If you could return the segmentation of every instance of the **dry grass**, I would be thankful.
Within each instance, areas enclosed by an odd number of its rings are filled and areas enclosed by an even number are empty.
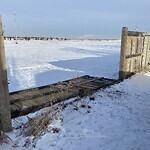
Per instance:
[[[58,119],[60,117],[60,113],[64,107],[64,103],[60,103],[60,104],[49,107],[47,111],[45,112],[44,112],[38,116],[37,116],[34,118],[29,118],[29,121],[24,125],[23,130],[24,128],[23,134],[26,136],[34,136],[36,138],[41,136],[47,129],[50,124],[54,119]]]
[[[9,143],[9,141],[12,141],[9,136],[7,136],[4,132],[0,130],[0,144],[7,143]]]

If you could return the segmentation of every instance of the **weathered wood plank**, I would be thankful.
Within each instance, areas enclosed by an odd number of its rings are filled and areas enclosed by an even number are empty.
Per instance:
[[[122,29],[122,35],[121,46],[120,59],[119,74],[119,79],[121,79],[121,80],[126,78],[127,66],[126,59],[125,59],[127,47],[127,40],[128,32],[128,28],[124,27]]]
[[[12,129],[11,122],[10,103],[9,100],[8,83],[7,78],[7,73],[6,60],[4,46],[4,40],[2,26],[2,18],[0,15],[0,130],[5,131],[10,131]]]

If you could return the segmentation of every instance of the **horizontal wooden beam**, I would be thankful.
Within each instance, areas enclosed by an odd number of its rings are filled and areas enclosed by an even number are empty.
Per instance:
[[[126,59],[133,58],[134,57],[138,57],[142,55],[142,53],[138,53],[134,54],[126,55]]]
[[[128,31],[128,36],[150,36],[150,33],[148,32],[142,32],[132,31]]]

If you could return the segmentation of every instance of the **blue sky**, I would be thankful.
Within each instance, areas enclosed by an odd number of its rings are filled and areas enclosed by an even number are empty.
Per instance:
[[[15,31],[13,19],[13,11],[15,8],[17,19],[17,28],[19,36],[49,36],[53,37],[82,38],[120,38],[121,32],[121,28],[126,25],[130,30],[134,30],[136,25],[139,25],[139,30],[144,31],[150,31],[150,16],[149,18],[150,10],[150,0],[0,0],[0,14],[3,18],[3,23],[5,31],[5,35],[15,35]]]

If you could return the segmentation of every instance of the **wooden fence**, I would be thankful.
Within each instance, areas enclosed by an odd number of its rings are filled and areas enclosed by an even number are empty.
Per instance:
[[[128,31],[128,29],[124,27],[122,30],[121,54],[120,57],[120,66],[119,77],[120,79],[124,79],[134,73],[147,70],[150,70],[150,34],[141,32],[134,32]],[[2,19],[0,15],[0,131],[7,131],[11,130],[11,119],[10,102],[10,98],[8,88],[7,73],[6,60],[4,46],[4,39],[2,27]],[[99,86],[98,84],[99,88],[105,86],[105,85],[102,81],[98,81],[100,85]],[[41,96],[44,93],[39,93],[38,96]],[[25,101],[28,98],[30,97],[25,97]],[[96,84],[92,79],[94,85],[92,87]],[[34,97],[37,98],[36,94]],[[105,84],[108,85],[108,84],[109,83]],[[50,93],[49,90],[48,93]],[[44,95],[46,95],[45,92]]]
[[[128,31],[128,28],[124,27],[122,29],[122,37],[121,46],[120,61],[119,78],[121,80],[126,78],[138,72],[149,70],[150,70],[150,33]]]

